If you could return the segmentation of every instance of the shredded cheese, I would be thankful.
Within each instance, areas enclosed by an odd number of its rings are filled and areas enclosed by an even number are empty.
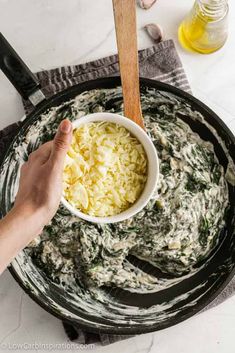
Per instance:
[[[71,146],[66,157],[65,165],[63,175],[63,186],[64,196],[71,204],[84,213],[94,216],[101,217],[116,215],[130,207],[139,197],[145,185],[147,177],[147,158],[143,147],[137,139],[125,128],[117,124],[106,122],[93,122],[82,125],[74,130]]]

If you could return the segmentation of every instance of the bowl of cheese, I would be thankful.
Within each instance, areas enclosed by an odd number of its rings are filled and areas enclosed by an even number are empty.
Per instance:
[[[113,223],[123,221],[133,216],[144,208],[151,198],[156,189],[159,173],[159,164],[156,149],[150,138],[145,131],[130,119],[117,114],[101,112],[88,115],[79,118],[73,122],[73,136],[71,145],[66,157],[63,174],[63,190],[62,203],[71,213],[85,220],[96,223]]]

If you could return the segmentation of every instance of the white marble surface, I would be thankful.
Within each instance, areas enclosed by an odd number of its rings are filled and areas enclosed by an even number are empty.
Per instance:
[[[34,70],[84,62],[116,52],[114,26],[112,14],[111,0],[0,0],[0,29],[27,63]],[[163,27],[167,38],[174,38],[194,94],[216,111],[235,134],[235,67],[234,63],[235,49],[235,6],[234,1],[230,0],[230,34],[228,42],[223,49],[209,56],[198,55],[183,51],[177,43],[177,26],[184,15],[192,5],[193,0],[158,0],[157,4],[148,11],[138,9],[138,26],[139,48],[150,46],[151,42],[142,28],[145,24],[152,22],[160,23]],[[85,351],[135,353],[155,352],[168,353],[173,352],[178,353],[232,353],[235,349],[234,329],[235,325],[235,296],[217,307],[175,326],[157,333],[137,337],[103,348],[91,347]],[[9,352],[15,350],[41,353],[47,350],[52,352],[73,350],[72,346],[65,350],[55,344],[65,344],[67,339],[59,321],[47,313],[31,300],[19,287],[7,271],[0,277],[0,352]],[[0,128],[20,119],[23,113],[20,97],[0,71]],[[84,346],[77,350],[84,351]],[[47,344],[44,350],[43,343]]]

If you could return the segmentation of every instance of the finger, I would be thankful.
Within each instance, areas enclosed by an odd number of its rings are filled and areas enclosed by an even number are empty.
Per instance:
[[[25,163],[21,165],[20,170],[20,175],[21,175],[27,170],[29,163],[30,162],[25,162]]]
[[[40,148],[38,150],[38,154],[36,158],[42,163],[44,163],[49,159],[52,149],[53,143],[54,142],[50,141],[40,146]]]
[[[72,137],[72,125],[70,121],[66,119],[60,123],[57,133],[53,141],[51,153],[50,158],[52,162],[57,164],[61,166],[62,167],[63,166],[65,157],[71,143]]]
[[[43,163],[47,161],[50,155],[52,148],[52,141],[50,141],[42,145],[36,150],[29,155],[28,161],[31,162],[37,161],[38,162]]]
[[[28,161],[26,162],[25,163],[21,165],[20,169],[19,178],[19,183],[21,183],[25,176],[25,174],[26,176],[30,167],[30,163]]]

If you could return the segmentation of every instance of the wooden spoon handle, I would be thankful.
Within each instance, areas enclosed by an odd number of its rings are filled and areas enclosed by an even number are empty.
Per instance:
[[[144,128],[140,100],[139,75],[137,40],[136,29],[136,0],[113,0],[114,15],[115,21],[116,32],[119,61],[124,103],[124,115],[135,122],[143,128]]]

